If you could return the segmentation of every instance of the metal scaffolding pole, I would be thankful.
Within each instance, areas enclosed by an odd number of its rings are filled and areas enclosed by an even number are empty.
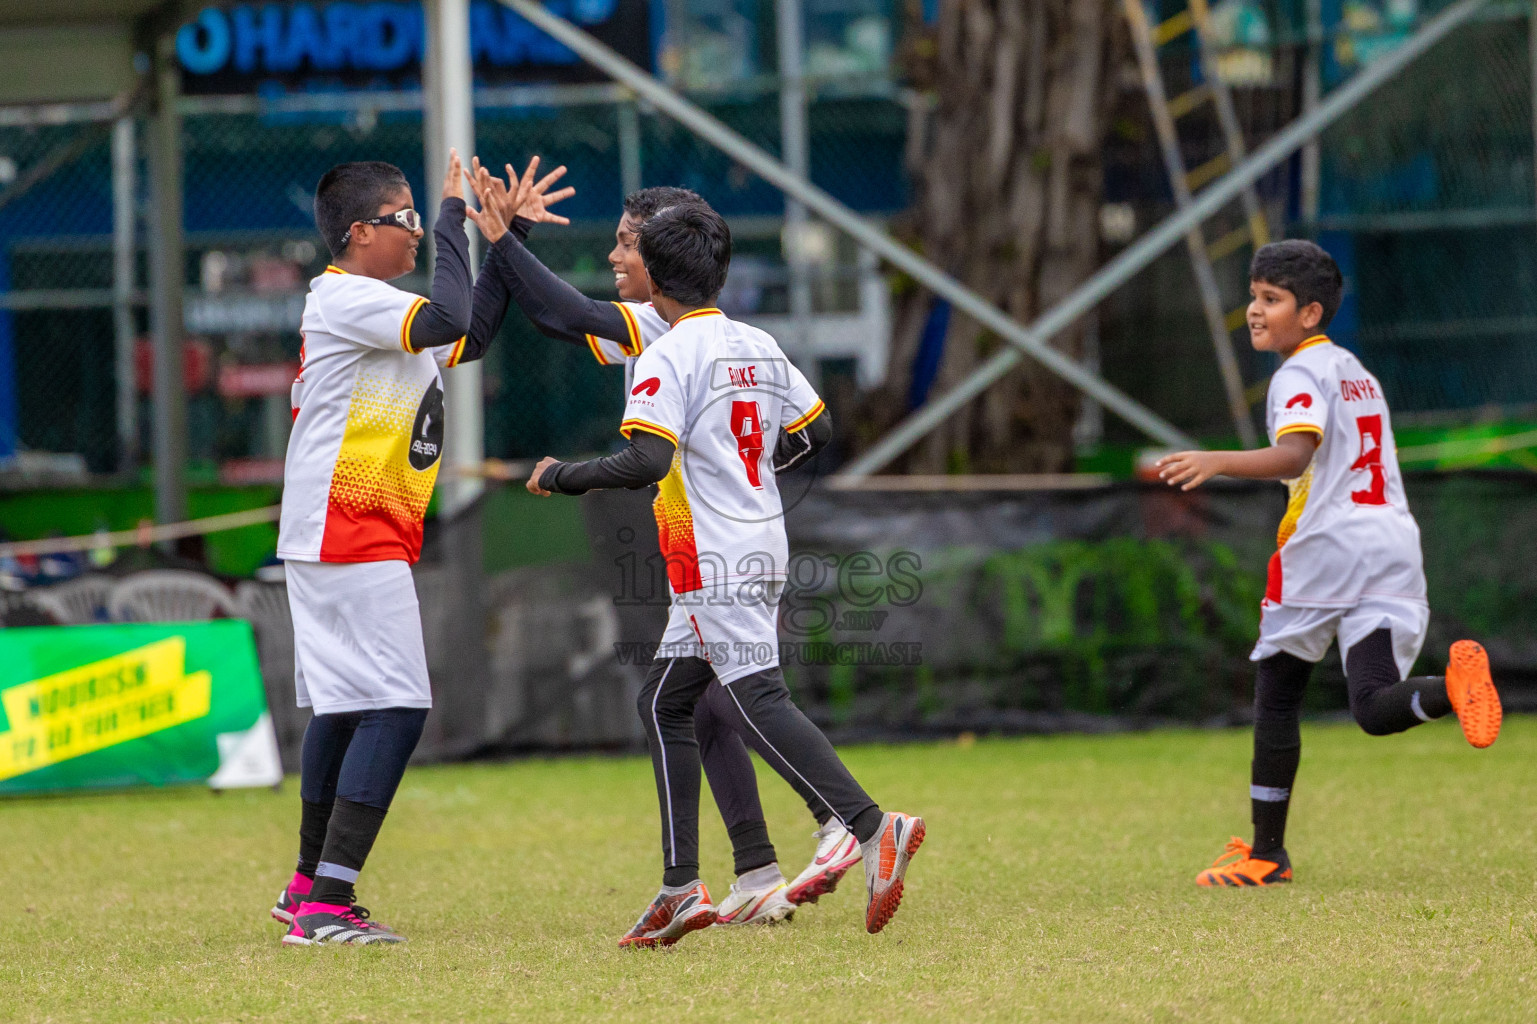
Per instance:
[[[456,147],[466,167],[475,153],[475,138],[468,0],[427,0],[425,7],[427,34],[426,104],[424,112],[424,139],[427,195],[415,200],[419,209],[435,212],[450,149]],[[446,435],[439,485],[445,514],[451,515],[473,501],[485,487],[477,471],[484,460],[482,377],[480,362],[470,362],[444,375]],[[468,221],[472,267],[477,264],[479,233]],[[466,200],[474,203],[466,185]]]
[[[113,126],[111,154],[113,178],[113,303],[116,381],[116,417],[120,471],[129,471],[137,467],[139,454],[137,399],[134,347],[137,334],[133,305],[136,271],[136,165],[135,122],[132,117],[121,117]]]
[[[615,104],[622,195],[626,196],[642,187],[643,172],[642,167],[642,140],[638,106],[633,100]]]
[[[784,164],[800,178],[809,180],[809,140],[807,118],[807,95],[803,67],[804,34],[802,24],[801,0],[776,0],[776,35],[780,81],[781,150]],[[809,214],[804,203],[787,194],[785,198],[782,249],[789,271],[789,313],[795,334],[794,347],[801,352],[809,352],[811,340],[812,297],[807,256]]]
[[[149,160],[153,211],[151,221],[151,328],[153,347],[152,429],[156,520],[161,523],[174,523],[186,518],[187,421],[183,355],[184,341],[183,303],[186,273],[183,228],[181,117],[178,107],[180,73],[176,63],[174,34],[166,31],[155,40],[154,76],[155,108],[150,124]]]
[[[1170,445],[1191,446],[1192,440],[1157,415],[1063,353],[1050,347],[1038,331],[1029,330],[949,275],[901,244],[706,112],[563,18],[552,14],[534,0],[499,0],[611,77],[633,89],[638,95],[789,195],[889,263],[896,266],[990,330],[1157,441]]]

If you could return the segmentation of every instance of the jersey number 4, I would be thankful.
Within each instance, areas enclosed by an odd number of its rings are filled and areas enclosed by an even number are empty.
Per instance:
[[[1382,432],[1382,417],[1380,413],[1356,418],[1361,444],[1361,453],[1350,467],[1352,471],[1370,473],[1370,483],[1365,489],[1351,492],[1351,498],[1357,505],[1386,505],[1386,472],[1383,463]]]
[[[733,401],[731,409],[731,429],[735,438],[739,455],[744,465],[749,484],[755,489],[762,489],[760,464],[764,446],[763,439],[761,411],[757,401]]]

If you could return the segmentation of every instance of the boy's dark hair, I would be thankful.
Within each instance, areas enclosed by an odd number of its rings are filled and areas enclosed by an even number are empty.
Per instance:
[[[1263,245],[1254,253],[1250,268],[1249,280],[1270,284],[1293,292],[1299,310],[1316,301],[1322,308],[1322,316],[1317,329],[1321,331],[1327,328],[1341,303],[1343,291],[1342,275],[1336,263],[1326,251],[1313,242],[1300,239],[1288,239]]]
[[[339,164],[326,172],[316,187],[314,213],[316,225],[333,257],[340,258],[347,246],[346,237],[352,223],[378,216],[380,207],[395,199],[401,189],[410,187],[403,173],[396,165],[377,161],[363,161]]]
[[[640,189],[626,195],[623,201],[623,210],[639,223],[643,223],[649,220],[660,211],[681,205],[696,204],[708,205],[697,193],[685,188],[661,186]]]
[[[723,218],[707,205],[696,203],[666,209],[647,220],[639,232],[638,249],[655,288],[668,298],[695,307],[713,304],[725,284],[731,256],[731,233]]]

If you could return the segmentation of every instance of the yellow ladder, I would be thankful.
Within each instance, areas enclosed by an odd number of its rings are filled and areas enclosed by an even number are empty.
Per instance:
[[[1154,27],[1141,0],[1122,0],[1164,163],[1178,209],[1190,207],[1195,192],[1242,162],[1247,152],[1230,92],[1218,73],[1211,45],[1210,9],[1206,0],[1187,0],[1188,7]],[[1199,224],[1186,233],[1186,242],[1234,425],[1243,446],[1253,448],[1258,441],[1232,341],[1232,332],[1245,324],[1247,299],[1233,310],[1225,309],[1213,264],[1247,248],[1256,248],[1269,240],[1268,224],[1257,193],[1252,185],[1242,193],[1244,222],[1209,244]],[[1224,153],[1194,169],[1185,168],[1175,121],[1210,102],[1225,140]],[[1171,100],[1164,85],[1157,48],[1193,31],[1203,82]]]

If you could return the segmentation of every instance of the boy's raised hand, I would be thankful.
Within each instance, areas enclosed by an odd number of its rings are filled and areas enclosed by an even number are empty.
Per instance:
[[[463,173],[462,164],[456,148],[451,148],[448,165],[441,191],[441,199],[463,198],[461,179]]]
[[[469,181],[479,203],[480,210],[467,207],[466,213],[489,243],[494,244],[506,233],[510,218],[504,212],[504,206],[483,182],[466,171],[462,171],[463,177]]]
[[[563,164],[536,182],[534,178],[540,163],[540,157],[533,156],[521,178],[517,178],[511,164],[506,165],[509,183],[518,182],[512,196],[517,203],[516,214],[537,223],[552,223],[566,225],[570,223],[568,218],[548,212],[549,207],[575,194],[575,187],[568,186],[554,193],[548,193],[548,189],[567,173],[567,169]]]

